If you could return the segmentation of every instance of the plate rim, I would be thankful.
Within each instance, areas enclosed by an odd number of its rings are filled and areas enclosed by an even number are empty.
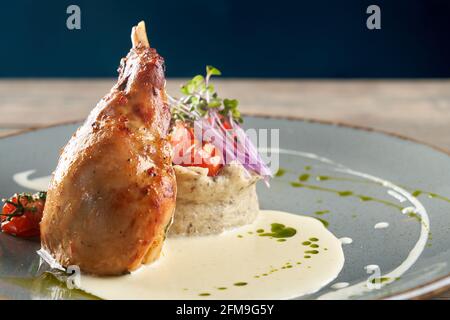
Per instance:
[[[266,119],[274,119],[295,121],[347,128],[359,131],[363,131],[383,134],[394,138],[413,143],[426,146],[436,151],[444,154],[450,157],[450,150],[408,136],[386,130],[348,123],[344,121],[337,121],[299,116],[283,115],[274,115],[259,113],[247,112],[243,112],[244,116]],[[394,300],[403,299],[420,300],[432,298],[446,291],[450,290],[450,273],[446,275],[409,289],[386,295],[378,298],[380,300]],[[50,128],[71,125],[83,122],[85,118],[82,119],[63,121],[41,126],[37,126],[19,130],[8,134],[2,135],[0,139],[8,138]]]

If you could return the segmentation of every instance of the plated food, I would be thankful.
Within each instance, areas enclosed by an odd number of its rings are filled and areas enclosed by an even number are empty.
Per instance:
[[[89,276],[82,274],[81,287],[99,297],[108,298],[111,293],[120,298],[132,297],[149,298],[156,297],[205,299],[250,297],[257,298],[294,298],[359,299],[428,297],[437,289],[444,290],[448,281],[450,252],[446,245],[450,240],[448,232],[450,200],[448,185],[450,173],[442,168],[450,167],[450,156],[421,144],[374,131],[358,130],[349,127],[306,121],[244,116],[244,125],[249,128],[280,128],[280,146],[270,151],[279,154],[280,169],[270,181],[270,189],[261,182],[257,183],[258,202],[261,209],[254,223],[217,235],[184,237],[166,237],[161,255],[154,263],[143,266],[127,275],[110,277]],[[61,125],[0,139],[0,148],[7,151],[1,157],[0,193],[6,195],[22,190],[32,192],[46,189],[59,156],[59,151],[81,124],[75,123]],[[68,289],[65,284],[72,276],[62,271],[41,274],[39,257],[36,253],[41,243],[0,233],[0,294],[8,298],[35,299],[63,299],[94,298],[79,290]],[[345,264],[336,279],[331,281],[320,268],[338,265],[322,244],[328,237],[327,229],[340,240],[345,257]],[[295,235],[281,240],[254,232],[261,228],[267,233],[272,233],[272,223],[284,224],[290,235],[295,228]],[[310,280],[317,285],[317,273],[323,276],[321,289],[315,293],[303,295]],[[286,220],[287,215],[275,212],[276,217],[266,210],[279,210],[305,216],[309,219]],[[167,283],[164,290],[149,290],[154,279]],[[194,252],[197,256],[183,261],[189,264],[184,268],[176,261]],[[120,290],[114,289],[108,279],[121,286]],[[309,238],[319,238],[319,249]],[[281,277],[290,279],[285,287],[280,281]],[[121,288],[125,284],[134,288],[126,292]],[[305,259],[306,251],[319,250]],[[295,255],[289,253],[289,248],[295,249]],[[423,163],[430,163],[425,172]],[[259,149],[263,156],[266,149]],[[288,296],[285,290],[292,290]]]
[[[107,299],[283,299],[300,297],[347,298],[372,294],[371,285],[395,287],[407,281],[407,274],[431,242],[430,214],[417,198],[422,194],[437,194],[411,189],[341,165],[349,146],[365,138],[361,133],[356,140],[339,129],[332,131],[318,125],[246,118],[245,124],[251,128],[283,128],[303,137],[291,145],[303,144],[297,148],[258,149],[243,130],[237,100],[220,98],[210,79],[221,72],[208,65],[205,76],[196,76],[181,88],[182,97],[175,98],[165,93],[163,60],[150,46],[145,34],[145,26],[141,23],[132,30],[133,47],[127,57],[122,60],[118,82],[93,111],[64,147],[53,177],[31,178],[33,165],[14,171],[13,179],[20,186],[42,192],[16,194],[6,201],[2,213],[2,231],[24,238],[40,238],[42,246],[39,254],[55,268],[73,270],[74,265],[82,271],[78,287],[88,293]],[[358,220],[359,211],[365,211],[364,219],[377,218],[365,233],[376,245],[378,235],[404,225],[393,220],[393,214],[407,217],[406,224],[418,238],[406,239],[397,267],[386,271],[379,254],[372,254],[370,259],[359,253],[364,264],[359,271],[354,269],[355,251],[363,241],[357,231],[364,226]],[[329,149],[319,150],[313,141],[331,137],[340,148],[333,150],[333,160],[323,156]],[[259,152],[279,154],[283,167],[272,173]],[[351,262],[344,269],[344,246]],[[323,292],[315,293],[339,276],[337,280]],[[318,154],[299,150],[316,150]],[[69,133],[74,126],[62,130]]]
[[[336,277],[344,261],[340,243],[319,221],[277,211],[260,211],[256,188],[257,181],[264,180],[267,185],[272,173],[260,156],[254,144],[240,125],[242,121],[237,100],[220,98],[211,81],[211,77],[220,75],[220,70],[210,66],[206,67],[206,76],[197,75],[181,88],[182,97],[176,99],[165,93],[164,60],[148,42],[144,22],[132,28],[132,48],[127,56],[121,60],[118,81],[107,95],[100,101],[63,149],[48,188],[36,196],[15,195],[4,207],[4,231],[19,236],[40,236],[41,244],[40,256],[51,265],[62,269],[76,267],[83,273],[81,288],[105,298],[189,298],[211,296],[205,290],[212,286],[220,286],[222,293],[214,298],[255,298],[263,291],[274,292],[271,288],[285,288],[267,297],[288,298],[315,291]],[[308,272],[299,267],[302,261],[316,255],[314,272]],[[21,220],[29,221],[33,228],[21,230],[13,229]],[[311,250],[299,253],[298,248],[305,240],[310,242]],[[296,232],[301,227],[312,232],[308,239]],[[236,292],[229,287],[246,287],[251,279],[254,284]],[[200,282],[195,279],[199,272],[206,275]],[[214,283],[216,274],[221,274],[221,283]],[[284,276],[267,276],[278,271]],[[290,272],[280,272],[289,269],[297,269]],[[303,280],[295,284],[295,278]]]

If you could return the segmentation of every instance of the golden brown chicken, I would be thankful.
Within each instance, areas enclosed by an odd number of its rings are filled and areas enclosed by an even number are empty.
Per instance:
[[[142,22],[132,29],[132,48],[126,58],[122,59],[119,69],[119,80],[108,95],[104,97],[92,111],[84,124],[77,130],[63,150],[49,188],[41,228],[42,247],[64,266],[78,265],[83,272],[99,275],[117,275],[136,269],[143,263],[148,263],[158,258],[160,253],[167,229],[171,222],[175,206],[176,186],[168,137],[170,113],[166,98],[163,59],[149,45],[145,31],[145,26]]]

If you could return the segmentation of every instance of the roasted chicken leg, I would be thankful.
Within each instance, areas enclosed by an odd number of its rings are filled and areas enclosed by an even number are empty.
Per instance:
[[[92,111],[85,122],[72,137],[63,150],[49,188],[41,228],[42,248],[63,266],[78,265],[83,272],[98,275],[116,275],[126,273],[137,268],[143,263],[149,263],[158,258],[160,253],[167,229],[171,222],[175,206],[176,192],[176,183],[172,165],[171,151],[168,136],[170,112],[165,93],[164,60],[150,47],[146,35],[145,26],[142,22],[132,29],[132,48],[126,58],[121,60],[118,82]]]

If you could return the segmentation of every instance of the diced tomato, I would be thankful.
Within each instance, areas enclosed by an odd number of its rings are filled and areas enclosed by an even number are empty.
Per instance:
[[[5,202],[2,211],[1,222],[2,220],[1,228],[2,232],[8,233],[20,237],[34,237],[39,236],[40,232],[39,224],[42,218],[45,202],[45,193],[38,193],[34,195],[28,194],[23,194],[15,195]]]
[[[195,165],[200,167],[207,168],[208,170],[208,175],[211,176],[215,176],[219,172],[222,167],[220,152],[210,143],[205,143],[201,150],[197,151],[201,158],[201,162],[202,163]]]
[[[2,222],[7,219],[7,215],[8,215],[12,213],[16,210],[16,206],[14,204],[7,202],[5,202],[4,207],[3,205],[1,220]],[[17,203],[17,199],[16,197],[12,197],[10,201],[14,203]]]
[[[183,166],[194,166],[208,168],[208,176],[215,176],[222,167],[220,152],[213,144],[204,141],[203,144],[195,138],[193,128],[187,127],[181,122],[177,122],[175,125],[171,135],[171,142],[174,149],[174,163]]]
[[[194,139],[193,129],[192,128],[188,128],[182,123],[184,122],[177,121],[172,131],[171,136],[171,142],[173,146],[177,145],[181,143],[187,143],[191,144]]]

